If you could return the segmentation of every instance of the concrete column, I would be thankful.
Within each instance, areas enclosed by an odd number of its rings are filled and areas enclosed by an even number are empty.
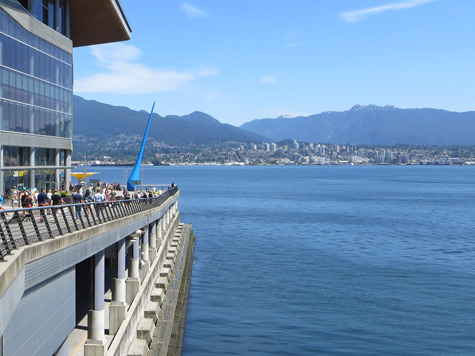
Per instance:
[[[157,225],[155,221],[148,225],[149,241],[150,245],[149,252],[150,261],[154,261],[156,257],[157,249],[157,237],[156,230]]]
[[[165,213],[162,219],[162,229],[163,233],[162,240],[165,240],[166,239],[167,223],[167,216],[166,216],[167,214]]]
[[[34,187],[35,187],[35,170],[33,169],[31,169],[29,173],[29,187],[30,189]],[[34,147],[30,147],[29,158],[29,165],[33,167],[34,165],[35,167],[35,149]]]
[[[71,169],[69,168],[65,168],[64,170],[65,186],[65,190],[68,190],[71,180],[71,174],[70,176]],[[65,150],[65,165],[68,167],[72,166],[71,165],[71,151],[67,150]]]
[[[61,183],[60,170],[61,169],[57,168],[55,170],[55,188],[57,188],[60,192],[61,188]],[[55,154],[55,165],[56,167],[60,166],[60,150],[58,149],[56,149]]]
[[[94,255],[94,291],[93,310],[90,310],[88,314],[88,338],[84,347],[84,355],[89,356],[104,355],[106,354],[104,326],[104,301],[105,269],[105,251],[103,250]]]
[[[133,300],[138,292],[140,285],[139,265],[140,263],[140,238],[138,237],[133,240],[133,244],[132,248],[133,250],[132,257],[129,261],[129,276],[126,283],[126,302],[130,305]]]
[[[148,272],[150,268],[149,251],[149,231],[144,231],[142,242],[142,259],[143,263],[142,267],[143,269],[143,273],[145,276]]]
[[[157,221],[157,239],[161,241],[159,243],[161,243],[162,238],[163,240],[163,226],[162,228],[163,222],[163,217]]]
[[[125,238],[117,242],[117,278],[113,278],[112,293],[112,300],[109,309],[109,334],[111,335],[116,333],[120,326],[123,320],[125,320],[127,308],[126,299],[126,283],[125,279],[126,263],[126,249],[125,245],[126,243]]]

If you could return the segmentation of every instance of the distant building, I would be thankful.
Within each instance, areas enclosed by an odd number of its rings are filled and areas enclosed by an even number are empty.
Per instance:
[[[9,195],[13,187],[43,187],[51,189],[69,185],[72,147],[73,93],[73,47],[93,45],[130,39],[131,30],[118,0],[86,1],[64,0],[0,0],[0,181],[0,194]]]

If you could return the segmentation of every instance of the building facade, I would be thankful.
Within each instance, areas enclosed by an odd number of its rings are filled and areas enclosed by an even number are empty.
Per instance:
[[[73,47],[85,46],[126,40],[130,39],[130,28],[118,0],[0,0],[0,194],[9,199],[12,189],[31,188],[61,189],[69,185],[72,147],[73,93]]]

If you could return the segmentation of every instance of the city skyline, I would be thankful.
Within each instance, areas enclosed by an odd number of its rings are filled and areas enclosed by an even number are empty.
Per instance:
[[[451,2],[444,0],[373,0],[328,2],[300,1],[292,4],[284,1],[236,2],[201,1],[163,2],[144,1],[139,8],[132,0],[121,0],[122,5],[132,28],[132,39],[127,42],[74,49],[76,62],[74,92],[82,97],[137,110],[149,110],[153,101],[157,101],[156,112],[163,116],[171,114],[184,115],[194,111],[204,111],[222,122],[238,126],[254,119],[285,115],[306,116],[326,111],[346,111],[356,104],[394,105],[401,108],[430,107],[460,112],[473,110],[473,85],[475,74],[471,61],[475,54],[472,35],[475,25],[469,16],[475,9],[475,3],[467,1]]]

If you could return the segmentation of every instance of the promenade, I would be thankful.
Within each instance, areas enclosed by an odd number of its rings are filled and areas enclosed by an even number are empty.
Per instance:
[[[46,350],[57,355],[147,355],[152,348],[162,356],[168,353],[187,253],[193,245],[191,226],[180,223],[177,205],[179,190],[175,187],[156,197],[37,208],[5,210],[0,212],[0,330],[4,355],[41,354]],[[43,335],[48,323],[57,329],[49,335],[45,335],[40,346],[32,344],[33,338]],[[180,349],[181,345],[172,340],[173,350]]]

